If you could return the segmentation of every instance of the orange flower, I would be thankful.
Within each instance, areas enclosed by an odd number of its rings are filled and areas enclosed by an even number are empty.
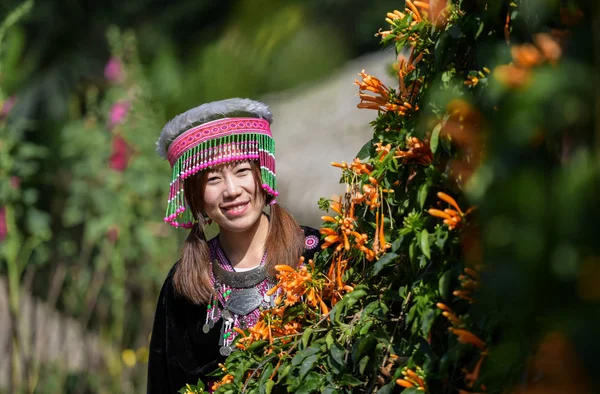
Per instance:
[[[391,144],[388,144],[384,146],[382,141],[381,141],[374,144],[376,147],[376,152],[380,154],[379,157],[379,162],[383,161],[391,149]]]
[[[542,54],[534,45],[526,43],[521,45],[511,47],[511,54],[517,66],[527,69],[541,64],[544,60]]]
[[[423,59],[423,53],[418,54],[415,58],[415,48],[413,48],[409,57],[407,60],[404,54],[400,53],[397,58],[398,62],[397,64],[399,83],[400,97],[407,105],[407,102],[420,88],[422,84],[422,80],[416,80],[406,87],[405,78],[416,69],[416,65]],[[414,110],[418,112],[418,106],[415,106]]]
[[[445,193],[441,192],[437,193],[438,198],[446,202],[456,209],[445,209],[442,211],[438,209],[429,209],[428,212],[431,216],[442,218],[444,224],[448,225],[450,231],[460,226],[465,216],[467,215],[475,209],[474,207],[469,208],[465,214],[463,212],[453,198]]]
[[[562,54],[562,50],[560,46],[557,41],[548,34],[544,33],[541,33],[534,35],[533,40],[535,44],[540,50],[541,54],[549,61],[554,64],[559,60]]]
[[[445,317],[454,325],[458,325],[462,323],[461,322],[460,320],[456,315],[449,307],[442,303],[437,303],[436,306],[443,311],[442,314]]]
[[[401,158],[405,164],[409,164],[413,163],[421,165],[426,166],[430,165],[433,160],[433,155],[430,148],[428,143],[422,141],[415,137],[408,137],[407,140],[407,146],[408,150],[404,151],[397,149],[395,153],[395,158]]]
[[[358,175],[366,174],[370,174],[371,173],[373,168],[369,165],[360,161],[360,159],[356,158],[355,158],[351,164],[350,167],[351,170]]]
[[[477,85],[480,79],[475,76],[468,75],[467,80],[464,81],[464,85],[473,87]]]
[[[212,387],[211,386],[213,392],[215,391],[221,386],[225,384],[232,383],[234,379],[233,375],[229,374],[226,374],[225,376],[221,378],[222,379],[218,381],[213,384]]]
[[[530,71],[526,69],[521,68],[514,65],[499,65],[494,71],[494,77],[500,82],[510,88],[516,89],[525,87],[529,84],[530,80]]]
[[[355,83],[359,88],[359,96],[361,100],[357,107],[385,111],[385,106],[388,102],[390,98],[390,91],[379,79],[368,74],[363,70],[359,74],[361,81],[355,79]],[[371,92],[376,94],[374,95],[370,95],[365,92]]]
[[[480,349],[481,350],[485,351],[486,346],[484,341],[479,338],[469,331],[464,329],[458,329],[451,327],[448,330],[457,336],[460,343],[466,344],[470,344]]]
[[[405,368],[402,372],[403,378],[396,380],[396,384],[406,388],[415,387],[419,390],[426,391],[426,385],[424,379],[416,373],[416,372],[409,368]],[[417,371],[420,375],[423,372],[421,368],[417,367]]]

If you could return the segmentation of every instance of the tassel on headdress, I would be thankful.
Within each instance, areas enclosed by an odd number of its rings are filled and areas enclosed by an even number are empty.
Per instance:
[[[271,198],[271,204],[275,203],[277,194],[275,170],[274,143],[270,129],[272,114],[266,104],[252,100],[235,98],[201,105],[175,117],[164,126],[157,144],[157,152],[168,160],[173,170],[173,174],[166,213],[164,220],[175,227],[191,228],[194,220],[184,196],[184,179],[200,171],[229,162],[255,160],[259,162],[262,181],[262,187]]]

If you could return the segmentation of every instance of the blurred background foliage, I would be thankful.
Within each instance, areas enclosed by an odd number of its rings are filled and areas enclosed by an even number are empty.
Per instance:
[[[171,117],[205,101],[235,96],[254,97],[324,80],[349,59],[379,48],[375,36],[381,14],[392,6],[392,0],[366,6],[357,0],[302,1],[248,0],[222,1],[191,0],[78,1],[29,1],[4,0],[0,6],[0,126],[0,279],[7,279],[9,319],[3,345],[9,356],[0,366],[0,392],[76,393],[93,392],[140,392],[144,391],[148,340],[157,294],[167,271],[177,257],[182,234],[171,231],[162,222],[166,194],[165,181],[170,178],[168,165],[154,153],[154,144],[164,123]],[[45,303],[48,310],[56,310],[99,340],[101,349],[74,340],[75,351],[67,346],[55,354],[35,342],[36,330],[49,324],[50,317],[34,320],[24,312],[28,293]],[[75,357],[70,351],[83,352],[83,362],[75,367],[66,359]]]

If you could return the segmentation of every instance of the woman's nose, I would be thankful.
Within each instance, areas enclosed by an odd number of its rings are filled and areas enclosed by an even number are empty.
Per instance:
[[[239,184],[239,180],[234,176],[226,176],[225,179],[225,188],[224,193],[226,197],[234,197],[240,194],[241,192],[241,188]]]

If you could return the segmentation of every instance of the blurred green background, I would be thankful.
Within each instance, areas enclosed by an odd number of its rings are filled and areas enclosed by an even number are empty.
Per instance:
[[[387,11],[396,7],[396,2],[382,1],[367,5],[359,0],[296,1],[256,0],[215,1],[201,0],[158,0],[104,1],[41,0],[33,1],[3,1],[0,10],[0,119],[0,289],[5,300],[0,304],[1,326],[0,345],[5,356],[0,363],[0,392],[73,393],[144,392],[147,348],[157,294],[167,272],[177,257],[182,234],[162,224],[170,167],[154,153],[154,144],[163,125],[169,118],[203,102],[235,96],[258,98],[265,94],[323,81],[350,59],[379,48],[375,35]]]

